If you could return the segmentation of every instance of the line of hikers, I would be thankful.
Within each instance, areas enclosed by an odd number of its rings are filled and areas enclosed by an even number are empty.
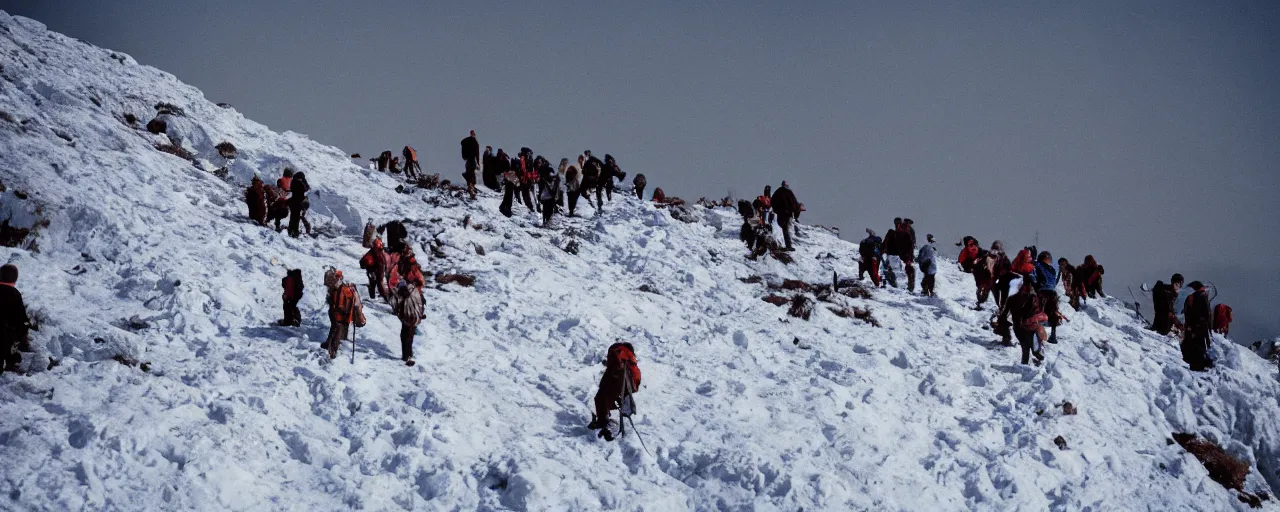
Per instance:
[[[766,185],[761,195],[756,197],[754,201],[738,200],[738,210],[744,221],[739,238],[745,242],[751,252],[748,257],[753,260],[769,251],[791,252],[795,250],[793,243],[793,237],[796,222],[805,208],[797,199],[789,185],[784,179],[776,192],[770,186]],[[779,247],[773,235],[773,226],[776,221],[783,235],[783,245]],[[656,189],[654,201],[658,201],[657,195],[662,189]]]
[[[481,183],[492,191],[504,193],[499,212],[508,217],[514,216],[513,203],[523,203],[529,211],[542,214],[544,226],[549,226],[555,213],[566,210],[569,217],[577,216],[576,210],[580,197],[587,197],[587,204],[592,206],[597,215],[601,213],[605,201],[612,201],[617,182],[624,180],[627,173],[621,169],[612,155],[606,154],[603,161],[595,157],[589,149],[577,157],[577,165],[572,165],[568,158],[562,158],[557,168],[553,168],[549,160],[524,146],[514,158],[500,148],[495,152],[493,146],[485,146],[482,154],[474,129],[460,142],[461,157],[464,162],[463,175],[469,197],[474,200],[477,194],[477,172]],[[403,161],[388,150],[370,160],[375,170],[397,174],[404,173],[409,179],[417,180],[421,172],[417,151],[412,146],[405,146],[402,152]],[[644,174],[638,174],[632,180],[633,192],[641,201],[648,183]],[[666,202],[659,188],[655,193],[654,202]],[[589,198],[595,194],[595,203]]]
[[[921,282],[921,296],[936,297],[936,240],[932,234],[926,235],[926,243],[920,246],[917,253],[917,237],[912,219],[898,217],[893,220],[893,226],[882,240],[871,227],[866,229],[867,237],[860,241],[858,249],[859,279],[869,274],[873,284],[883,289],[887,286],[898,287],[897,277],[900,273],[906,276],[908,293],[914,293],[916,281],[916,264],[924,276]],[[882,279],[881,270],[885,273]]]
[[[256,173],[245,193],[244,200],[247,205],[249,218],[254,222],[262,226],[267,226],[269,222],[274,222],[274,228],[278,233],[281,229],[280,221],[288,217],[288,234],[292,237],[298,238],[300,225],[305,228],[306,234],[311,235],[311,224],[307,217],[310,205],[308,194],[310,187],[303,172],[295,173],[293,169],[286,167],[275,185],[265,185]]]

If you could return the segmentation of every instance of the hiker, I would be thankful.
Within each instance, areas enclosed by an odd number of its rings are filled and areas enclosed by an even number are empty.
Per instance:
[[[772,224],[773,218],[771,203],[772,199],[772,190],[771,185],[766,185],[762,194],[755,199],[752,204],[757,216],[762,224]]]
[[[986,250],[982,249],[978,240],[971,236],[965,236],[960,243],[963,247],[957,259],[958,264],[962,272],[973,274],[976,293],[976,301],[974,309],[980,311],[988,297],[992,286],[991,272]]]
[[[603,362],[606,368],[599,385],[598,391],[594,398],[595,412],[587,428],[602,431],[597,435],[611,442],[617,433],[620,422],[634,411],[634,404],[630,395],[639,389],[641,382],[641,373],[633,346],[627,342],[618,342],[610,346],[607,352],[607,358]],[[611,409],[621,409],[618,423],[609,418]]]
[[[401,282],[391,297],[391,306],[393,312],[401,322],[400,339],[402,351],[402,360],[408,366],[415,366],[415,361],[413,357],[413,343],[417,328],[424,315],[424,299],[421,289],[414,287],[405,282]]]
[[[1209,354],[1211,341],[1210,332],[1211,315],[1210,302],[1204,285],[1198,281],[1194,281],[1188,286],[1194,291],[1186,299],[1183,311],[1184,315],[1184,330],[1181,348],[1184,361],[1189,364],[1191,371],[1206,371],[1214,366]]]
[[[1220,303],[1214,306],[1213,313],[1213,332],[1219,333],[1225,335],[1229,335],[1229,326],[1232,321],[1232,308],[1225,304]]]
[[[897,275],[895,271],[901,267],[899,234],[902,227],[902,220],[900,217],[893,220],[893,228],[888,230],[883,240],[883,248],[882,255],[884,274],[888,285],[897,288]]]
[[[1059,310],[1059,297],[1056,289],[1058,282],[1058,273],[1053,263],[1051,254],[1046,250],[1039,254],[1033,275],[1037,293],[1040,301],[1042,310],[1047,319],[1047,324],[1050,328],[1049,337],[1043,341],[1053,344],[1057,344],[1056,329],[1063,318]]]
[[[606,153],[604,164],[601,170],[601,184],[603,187],[608,201],[612,202],[612,193],[615,187],[615,179],[619,180],[625,178],[625,172],[621,171],[615,159],[610,155]]]
[[[281,282],[283,290],[282,298],[283,300],[283,319],[277,323],[282,326],[294,326],[296,327],[301,325],[301,315],[297,306],[304,294],[304,283],[300,269],[289,269],[286,275]]]
[[[503,199],[499,207],[499,211],[505,216],[509,218],[513,215],[512,209],[514,200],[520,188],[520,180],[517,161],[513,159],[508,165],[504,166],[505,171],[502,175],[502,179],[504,190],[504,194]]]
[[[32,326],[21,293],[16,287],[16,282],[19,276],[19,269],[13,264],[0,265],[0,374],[6,370],[18,371],[22,356],[14,350],[29,350],[28,334]]]
[[[605,182],[606,176],[604,172],[604,164],[597,158],[593,156],[589,149],[584,152],[586,159],[583,169],[583,186],[588,195],[588,203],[590,203],[590,198],[589,194],[594,191],[596,198],[595,209],[598,216],[603,208],[603,194],[606,186]]]
[[[902,226],[898,231],[899,258],[904,266],[907,282],[908,293],[914,293],[915,288],[916,276],[914,264],[916,242],[917,242],[912,220],[908,218],[903,218]]]
[[[400,157],[394,157],[391,159],[389,171],[393,174],[399,174],[402,172],[401,163]]]
[[[652,198],[652,202],[659,204],[664,204],[668,201],[663,190],[660,186],[654,189]]]
[[[294,175],[290,185],[289,209],[290,213],[289,228],[289,235],[295,238],[299,236],[299,223],[301,222],[305,228],[307,235],[311,236],[311,225],[306,216],[309,209],[309,202],[307,194],[310,189],[304,173],[299,172]]]
[[[522,148],[518,160],[512,162],[512,169],[518,171],[520,182],[519,191],[521,200],[526,206],[530,212],[538,212],[539,208],[533,203],[533,189],[538,179],[538,174],[534,162],[534,157],[530,148]]]
[[[348,339],[349,326],[353,323],[357,327],[364,327],[366,321],[358,292],[354,284],[346,283],[340,270],[330,268],[325,274],[324,283],[328,291],[326,301],[331,326],[324,346],[327,350],[330,358],[335,358],[342,340]]]
[[[921,284],[921,295],[928,297],[936,297],[935,286],[935,281],[937,269],[935,258],[936,249],[934,245],[935,241],[933,234],[926,234],[926,243],[922,245],[919,251],[917,259],[921,271],[924,275]]]
[[[402,154],[404,158],[404,170],[407,176],[411,178],[417,178],[417,171],[421,171],[421,168],[416,150],[410,146],[406,145],[402,150]]]
[[[407,230],[401,221],[397,220],[392,220],[377,228],[377,232],[381,234],[385,232],[386,238],[386,247],[388,252],[393,253],[399,253],[403,251],[408,239]]]
[[[266,194],[263,183],[259,177],[255,174],[252,179],[250,187],[247,188],[245,194],[245,201],[248,207],[248,216],[254,222],[265,227],[267,219],[267,209]]]
[[[778,223],[783,235],[785,244],[785,251],[794,251],[792,240],[793,221],[798,217],[800,211],[798,202],[785,179],[778,190],[774,192],[770,202],[774,212],[777,216]]]
[[[1102,291],[1102,275],[1105,273],[1103,267],[1098,264],[1092,255],[1085,256],[1084,263],[1077,267],[1074,281],[1081,300],[1085,300],[1086,294],[1088,298],[1095,298],[1099,296],[1105,296]]]
[[[539,190],[539,199],[542,204],[543,227],[548,229],[551,225],[551,220],[553,215],[557,209],[562,196],[561,183],[560,174],[551,167],[549,163],[544,160],[543,161],[538,184]]]
[[[647,180],[644,174],[637,174],[633,180],[633,188],[637,198],[643,202],[643,196],[644,190],[647,185]]]
[[[988,257],[991,261],[991,274],[993,282],[993,293],[997,309],[1002,308],[1009,295],[1010,291],[1008,286],[1014,276],[1012,274],[1012,264],[1004,250],[1002,241],[996,240],[988,252]]]
[[[471,200],[475,200],[476,196],[476,170],[478,169],[480,154],[479,145],[475,135],[475,131],[471,130],[468,137],[464,138],[461,142],[461,156],[465,163],[465,168],[463,176],[467,184],[467,190]]]
[[[1077,298],[1074,292],[1074,276],[1076,267],[1070,263],[1064,256],[1058,260],[1058,275],[1068,299],[1068,303],[1072,306],[1074,310],[1078,311],[1079,305]]]
[[[1024,365],[1029,364],[1029,357],[1033,355],[1038,366],[1044,358],[1042,351],[1035,344],[1035,337],[1044,340],[1044,327],[1040,324],[1048,318],[1041,308],[1039,296],[1035,293],[1033,283],[1028,279],[1024,279],[1021,284],[1017,293],[1008,298],[1008,307],[1002,309],[1000,316],[1000,322],[1012,326],[1013,333],[1020,345],[1022,354],[1020,362]],[[1004,340],[1008,341],[1007,333]],[[1007,315],[1009,321],[1004,320]]]
[[[370,249],[359,261],[360,268],[366,271],[368,282],[369,299],[380,297],[385,300],[389,299],[386,281],[387,259],[381,239],[375,238]]]
[[[882,241],[870,227],[866,229],[868,236],[859,243],[859,280],[861,280],[865,274],[870,273],[873,284],[877,287],[881,287],[881,277],[879,272],[882,246]]]
[[[577,167],[570,165],[567,169],[565,175],[565,187],[567,191],[568,198],[567,203],[569,217],[574,217],[577,203],[580,196],[580,174]]]
[[[1174,330],[1182,331],[1183,326],[1176,316],[1175,309],[1175,302],[1184,283],[1184,277],[1179,273],[1174,273],[1171,278],[1169,283],[1158,281],[1152,289],[1152,300],[1154,312],[1151,329],[1163,335],[1167,335]]]
[[[386,150],[381,153],[377,159],[377,170],[381,172],[385,172],[389,170],[392,160],[392,154],[390,150]]]
[[[291,190],[291,186],[294,175],[294,172],[291,168],[287,167],[283,171],[281,177],[276,181],[276,186],[280,188],[287,193]]]
[[[497,161],[498,157],[494,155],[493,150],[491,146],[486,146],[485,151],[482,156],[482,183],[488,188],[496,192],[501,191],[501,185],[499,181],[501,174]]]

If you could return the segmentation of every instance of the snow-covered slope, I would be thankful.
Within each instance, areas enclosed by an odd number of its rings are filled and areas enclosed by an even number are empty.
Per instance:
[[[351,165],[343,152],[292,133],[279,134],[206,100],[199,91],[130,58],[50,32],[35,21],[0,14],[0,176],[6,188],[3,213],[37,230],[35,250],[2,248],[0,256],[22,267],[19,289],[45,320],[27,362],[31,375],[0,377],[0,486],[7,508],[68,510],[597,509],[838,509],[1219,510],[1245,507],[1168,437],[1175,431],[1208,436],[1252,464],[1248,489],[1280,489],[1280,393],[1273,366],[1232,343],[1219,343],[1220,366],[1208,375],[1192,374],[1181,363],[1175,341],[1146,332],[1118,300],[1095,301],[1071,318],[1043,368],[1018,366],[1016,350],[993,346],[983,313],[972,311],[969,277],[943,264],[936,300],[878,290],[869,298],[829,297],[806,322],[761,299],[785,278],[827,284],[833,271],[852,276],[854,247],[821,228],[801,226],[795,264],[744,260],[735,212],[692,208],[700,222],[686,223],[634,198],[614,199],[600,219],[571,219],[545,231],[529,215],[501,218],[491,193],[472,205],[437,191],[395,192],[396,180]],[[447,258],[421,258],[429,272],[460,271],[477,275],[476,287],[440,286],[427,289],[428,317],[418,333],[419,366],[407,368],[398,361],[398,323],[384,305],[370,302],[355,364],[323,358],[318,347],[327,330],[319,279],[326,264],[359,278],[360,226],[405,217],[416,245],[436,241]],[[635,342],[644,373],[636,435],[609,445],[584,429],[605,348],[617,338]],[[291,239],[248,223],[238,196],[254,172],[273,179],[285,164],[306,172],[313,187],[313,221],[323,227],[318,238]],[[301,329],[278,329],[280,282],[286,267],[302,268],[308,284]],[[168,136],[142,130],[161,101],[185,112],[167,115]],[[225,181],[208,172],[224,164],[212,147],[224,140],[240,149]],[[880,327],[832,313],[836,307],[869,308]],[[173,140],[195,153],[199,165],[154,149]],[[114,356],[150,363],[147,371],[117,363]],[[1079,415],[1062,415],[1065,400],[1079,407]],[[582,246],[577,255],[562,250],[572,239]]]

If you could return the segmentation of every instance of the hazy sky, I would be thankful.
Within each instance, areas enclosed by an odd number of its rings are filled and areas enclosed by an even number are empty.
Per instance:
[[[1011,247],[1033,243],[1075,262],[1092,253],[1107,269],[1106,290],[1128,300],[1126,285],[1165,279],[1174,271],[1219,285],[1222,300],[1235,308],[1237,341],[1280,335],[1280,257],[1280,2],[735,2],[534,2],[294,1],[0,1],[0,9],[37,19],[57,30],[159,67],[276,130],[292,130],[366,156],[412,143],[428,169],[455,179],[462,169],[457,142],[474,128],[482,144],[511,150],[525,145],[554,160],[588,150],[615,155],[625,171],[646,173],[650,184],[682,197],[758,194],[758,189],[786,178],[809,211],[801,221],[839,226],[847,239],[858,240],[867,226],[886,232],[894,216],[913,217],[920,236],[931,232],[947,243],[971,233],[986,245],[998,237]]]

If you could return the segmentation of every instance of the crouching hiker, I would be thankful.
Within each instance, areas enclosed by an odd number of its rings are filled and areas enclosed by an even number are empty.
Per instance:
[[[606,368],[600,382],[598,391],[594,398],[595,412],[587,428],[600,431],[599,436],[610,442],[620,432],[621,421],[634,413],[635,408],[632,394],[637,391],[641,383],[641,374],[632,344],[626,342],[618,342],[610,346],[604,364]],[[610,419],[611,409],[620,409],[620,416],[617,423]]]
[[[344,282],[342,271],[330,268],[325,274],[324,283],[328,291],[326,300],[331,327],[324,346],[327,350],[330,358],[336,358],[337,352],[342,340],[347,339],[350,325],[354,323],[357,328],[365,326],[365,319],[359,294],[355,285]]]
[[[282,294],[284,315],[282,320],[277,323],[282,326],[300,326],[301,322],[301,315],[297,305],[303,297],[304,291],[304,285],[300,269],[290,269],[282,280],[283,296]]]
[[[7,264],[0,267],[0,373],[6,370],[18,371],[22,356],[14,350],[27,350],[29,329],[32,328],[21,293],[15,288],[19,273],[15,265]]]
[[[400,338],[402,351],[402,360],[409,366],[415,366],[412,347],[417,327],[424,315],[424,300],[421,290],[415,286],[410,285],[405,281],[401,281],[391,299],[392,310],[401,322]]]

